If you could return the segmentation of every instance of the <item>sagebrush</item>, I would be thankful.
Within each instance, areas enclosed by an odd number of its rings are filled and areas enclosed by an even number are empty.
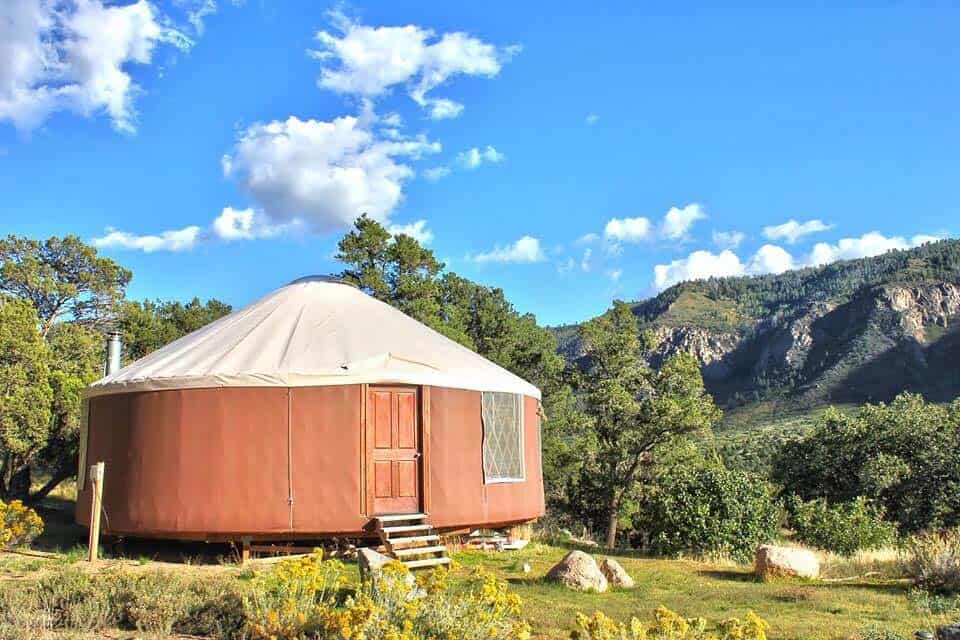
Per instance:
[[[917,586],[934,593],[943,594],[960,594],[960,530],[954,529],[941,532],[929,533],[916,536],[906,542],[901,563],[904,573],[913,579]]]

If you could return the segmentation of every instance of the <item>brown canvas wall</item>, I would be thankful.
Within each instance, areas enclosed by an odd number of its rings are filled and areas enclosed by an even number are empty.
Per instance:
[[[96,397],[90,400],[88,462],[106,461],[104,530],[115,533],[200,538],[234,537],[244,534],[348,533],[360,531],[369,521],[363,516],[362,473],[362,389],[360,385],[299,388],[233,388],[156,391]],[[479,392],[434,387],[430,391],[430,465],[431,523],[443,528],[528,520],[543,514],[543,498],[536,429],[536,400],[525,397],[525,482],[484,485],[482,471],[482,430]],[[77,520],[88,522],[89,487],[78,496]]]
[[[291,423],[293,434],[292,452],[294,501],[293,510],[294,529],[302,531],[335,532],[359,531],[367,521],[361,517],[361,419],[362,387],[358,385],[292,388]]]
[[[146,533],[183,532],[202,534],[209,532],[282,531],[289,528],[287,461],[287,388],[263,388],[253,394],[243,388],[225,388],[134,393],[92,398],[90,404],[88,462],[105,461],[106,467],[104,490],[105,531]],[[87,516],[89,497],[86,486],[78,500],[78,518],[82,523]]]
[[[431,522],[438,527],[473,526],[484,523],[493,524],[529,520],[543,516],[544,507],[537,427],[537,400],[524,397],[524,453],[526,480],[522,482],[484,484],[482,457],[483,431],[481,413],[481,392],[433,387],[431,391],[431,474],[432,496]]]

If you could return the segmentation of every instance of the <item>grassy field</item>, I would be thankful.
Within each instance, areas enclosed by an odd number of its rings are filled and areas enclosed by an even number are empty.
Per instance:
[[[544,581],[542,577],[571,547],[534,542],[521,551],[499,553],[470,551],[453,552],[458,573],[465,574],[479,565],[508,581],[524,603],[524,613],[534,627],[535,638],[568,638],[577,612],[601,611],[617,619],[628,620],[630,616],[646,617],[661,604],[687,617],[700,616],[716,621],[752,610],[771,623],[770,639],[844,639],[854,637],[858,630],[873,624],[896,632],[909,639],[917,628],[931,628],[947,618],[926,615],[911,604],[910,585],[898,575],[895,551],[877,553],[851,560],[824,556],[824,581],[760,582],[753,578],[750,567],[728,563],[639,557],[628,552],[611,553],[637,581],[636,589],[614,590],[604,594],[580,593]],[[246,571],[234,562],[226,546],[147,543],[129,546],[102,565],[123,564],[134,570],[162,569],[186,574],[231,575],[241,579]],[[53,563],[76,562],[83,558],[83,529],[70,523],[72,504],[67,495],[48,500],[43,514],[48,524],[46,533],[34,543],[35,550],[56,555],[50,560],[15,554],[0,554],[0,580],[30,580]],[[526,562],[532,567],[528,574],[522,570]],[[584,549],[598,557],[603,554],[591,549]],[[119,632],[115,637],[133,637]]]
[[[894,577],[896,563],[892,553],[859,562],[827,559],[825,566],[827,579],[848,577],[878,570],[890,576],[834,582],[792,581],[765,583],[754,580],[750,567],[683,560],[654,559],[612,554],[627,570],[638,584],[634,589],[613,591],[603,594],[586,594],[574,592],[539,579],[566,552],[564,548],[533,543],[517,555],[470,552],[455,554],[456,559],[465,566],[482,565],[508,580],[524,601],[527,614],[536,634],[543,638],[568,638],[576,612],[591,613],[598,609],[615,618],[626,620],[631,616],[646,617],[660,604],[686,616],[702,616],[713,621],[754,611],[771,623],[770,639],[841,639],[853,637],[862,627],[876,625],[899,632],[904,638],[911,637],[915,629],[932,625],[944,619],[924,615],[912,608],[908,597],[909,585]],[[523,561],[533,566],[530,574],[522,574]]]
[[[453,552],[457,573],[466,574],[479,565],[508,581],[524,603],[524,614],[534,628],[534,637],[544,639],[568,638],[577,612],[591,613],[597,609],[615,618],[627,621],[631,615],[646,618],[660,604],[686,616],[702,616],[714,622],[754,610],[771,624],[770,639],[842,639],[855,637],[857,631],[867,626],[881,626],[909,639],[916,628],[931,628],[947,618],[926,616],[912,607],[907,583],[893,576],[895,563],[889,556],[873,562],[826,561],[827,579],[854,576],[877,570],[883,575],[837,582],[786,581],[765,583],[754,580],[749,567],[705,562],[634,557],[628,554],[613,554],[636,580],[637,586],[630,590],[615,589],[605,594],[580,593],[543,581],[542,576],[568,549],[562,546],[532,543],[523,551],[498,553],[470,551]],[[161,554],[154,553],[105,562],[104,568],[121,563],[136,571],[157,569],[195,575],[231,575],[240,579],[247,573],[238,565],[225,563],[223,554],[190,554],[197,549],[185,547],[178,553],[166,548],[164,555],[181,559],[172,561],[152,561]],[[43,560],[10,554],[0,555],[0,580],[31,579],[53,562],[76,561],[79,554],[73,553],[59,560]],[[523,573],[524,562],[532,566],[530,573]],[[119,632],[112,637],[133,637]]]

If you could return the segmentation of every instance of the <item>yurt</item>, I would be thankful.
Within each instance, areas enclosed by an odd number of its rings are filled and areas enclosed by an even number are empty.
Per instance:
[[[380,518],[420,513],[435,530],[506,526],[535,519],[544,513],[539,424],[538,388],[386,304],[337,279],[315,275],[289,283],[248,306],[111,373],[86,388],[79,463],[77,522],[88,523],[91,499],[90,464],[104,462],[102,526],[106,533],[121,536],[202,540],[264,540],[363,535]]]

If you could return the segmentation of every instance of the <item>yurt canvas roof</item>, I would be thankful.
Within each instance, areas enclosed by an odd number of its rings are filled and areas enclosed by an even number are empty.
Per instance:
[[[363,383],[397,383],[516,393],[540,398],[540,391],[531,384],[388,305],[347,284],[320,276],[298,279],[238,311],[200,329],[93,383],[85,392],[88,396],[137,391],[191,388],[269,386],[289,387],[337,385]]]

